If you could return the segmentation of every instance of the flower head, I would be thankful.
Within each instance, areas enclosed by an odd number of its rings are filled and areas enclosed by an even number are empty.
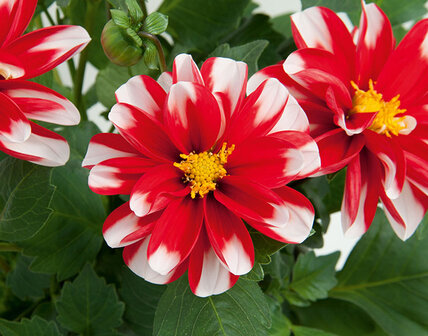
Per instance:
[[[328,8],[314,7],[292,15],[292,31],[298,50],[290,55],[283,63],[263,69],[250,80],[250,86],[256,86],[267,77],[275,77],[285,84],[306,112],[311,126],[311,131],[320,149],[322,167],[319,174],[335,172],[347,165],[347,175],[342,210],[342,223],[344,230],[357,235],[365,233],[372,221],[380,198],[392,227],[401,239],[406,239],[412,235],[428,208],[428,176],[425,168],[428,162],[427,132],[428,42],[428,19],[417,22],[396,48],[391,26],[387,17],[377,5],[362,2],[363,10],[359,26],[351,34],[339,17]]]
[[[133,271],[150,282],[167,283],[176,279],[187,270],[192,291],[200,297],[221,293],[233,286],[239,276],[250,271],[254,262],[254,250],[249,233],[243,221],[271,238],[290,243],[300,243],[309,235],[314,217],[313,207],[303,195],[284,185],[293,180],[308,176],[319,168],[320,163],[317,145],[308,134],[309,126],[306,116],[284,86],[275,79],[266,80],[246,97],[247,67],[245,63],[223,58],[210,58],[203,65],[200,72],[190,55],[180,55],[175,58],[172,74],[163,72],[158,82],[147,76],[135,76],[116,91],[117,102],[108,116],[120,134],[98,134],[92,138],[83,165],[90,168],[89,185],[93,191],[102,194],[130,194],[130,200],[111,213],[103,227],[104,238],[111,247],[124,247],[124,260]]]
[[[54,26],[41,29],[22,35],[31,19],[37,4],[37,0],[12,0],[0,2],[0,104],[2,108],[0,112],[0,150],[12,156],[46,166],[55,166],[62,165],[68,160],[69,150],[66,140],[57,134],[44,128],[29,120],[31,119],[63,125],[75,125],[79,123],[80,117],[78,110],[65,98],[52,90],[36,83],[24,80],[38,76],[52,69],[83,49],[91,39],[84,28],[76,26]]]

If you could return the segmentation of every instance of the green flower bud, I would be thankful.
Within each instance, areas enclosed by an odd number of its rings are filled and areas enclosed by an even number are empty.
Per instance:
[[[102,46],[107,57],[115,64],[123,66],[131,66],[136,64],[141,59],[143,52],[142,48],[138,46],[136,39],[135,41],[136,36],[139,40],[139,36],[135,33],[135,36],[130,37],[127,31],[117,25],[110,19],[105,26],[102,32],[101,41]]]

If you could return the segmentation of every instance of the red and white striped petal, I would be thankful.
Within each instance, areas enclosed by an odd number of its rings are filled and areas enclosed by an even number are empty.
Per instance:
[[[16,104],[12,101],[4,94],[0,90],[0,105],[1,109],[0,116],[0,141],[13,142],[17,143],[21,143],[28,139],[31,133],[31,126],[28,120]]]
[[[165,165],[159,165],[149,170],[141,177],[132,190],[130,200],[130,207],[136,215],[141,217],[164,208],[170,203],[170,201],[165,194],[174,193],[185,190],[186,186],[182,182],[182,172],[171,164],[167,164]]]
[[[118,134],[106,133],[101,133],[93,136],[89,144],[87,152],[83,161],[82,166],[86,168],[91,168],[95,165],[101,162],[112,158],[127,157],[143,157],[140,153],[125,140],[122,136]]]
[[[220,294],[231,288],[240,277],[229,272],[220,261],[210,244],[205,232],[202,230],[197,243],[192,251],[189,260],[189,266],[188,275],[190,287],[194,294],[200,297],[205,297]]]
[[[0,22],[4,23],[7,28],[7,34],[4,35],[5,40],[4,41],[5,45],[9,41],[10,41],[20,36],[25,30],[30,22],[36,8],[37,0],[9,0],[4,1],[0,1],[0,12],[4,12],[0,14]],[[2,41],[2,35],[0,32],[0,46]]]
[[[275,226],[282,226],[287,224],[290,215],[286,205],[276,193],[258,184],[237,176],[226,176],[221,181],[217,182],[218,186],[214,193],[216,199],[234,213],[246,220],[249,219]]]
[[[317,145],[313,138],[309,135],[305,133],[296,131],[284,131],[271,134],[268,136],[281,139],[293,145],[302,155],[303,161],[301,168],[295,178],[300,179],[314,174],[320,169],[321,165],[321,159],[319,154],[319,150]]]
[[[61,63],[67,60],[80,51],[90,42],[90,37],[84,28],[77,26],[53,26],[40,29],[29,33],[13,41],[5,47],[5,51],[15,55],[22,63],[25,67],[25,74],[23,79],[31,78],[44,73],[52,69]]]
[[[351,75],[353,70],[355,55],[355,46],[351,35],[343,22],[334,12],[327,8],[319,7],[311,7],[303,11],[296,13],[291,16],[291,23],[294,40],[299,49],[306,48],[317,48],[326,50],[334,54],[342,60],[341,62],[349,65]]]
[[[193,60],[192,56],[188,54],[181,54],[176,56],[173,63],[172,82],[174,84],[181,81],[197,83],[197,84],[204,85],[204,81],[199,70],[199,69]]]
[[[348,166],[341,213],[341,220],[343,230],[348,237],[359,237],[366,232],[372,222],[376,212],[381,187],[381,167],[379,162],[372,154],[365,150],[355,157]]]
[[[69,147],[65,139],[59,135],[40,126],[34,123],[30,122],[32,132],[28,139],[21,143],[14,142],[0,141],[0,149],[6,153],[17,158],[29,161],[40,165],[52,167],[61,166],[65,164],[68,160],[70,152]]]
[[[37,83],[26,81],[9,81],[3,85],[0,82],[0,90],[16,103],[27,118],[48,122],[61,125],[77,125],[80,121],[80,115],[78,109],[66,98],[54,91]]]
[[[22,77],[25,73],[25,69],[20,60],[15,57],[14,55],[0,51],[0,79],[5,79],[7,80],[14,79]]]
[[[158,78],[157,83],[163,88],[166,93],[168,93],[173,83],[172,80],[172,73],[170,72],[163,72]]]
[[[369,79],[376,81],[383,67],[394,48],[395,44],[395,40],[393,36],[391,25],[386,15],[376,4],[372,3],[367,5],[362,0],[362,7],[363,11],[360,19],[359,32],[357,46],[357,58],[356,60],[358,84],[364,91],[368,86]]]
[[[165,90],[151,77],[144,75],[133,77],[117,89],[115,93],[116,99],[118,103],[125,103],[133,106],[145,112],[156,120],[162,123],[163,116],[162,111],[166,96]]]
[[[292,130],[309,133],[309,122],[305,112],[293,96],[289,95],[287,103],[278,122],[275,125],[269,134],[277,132]]]
[[[166,274],[161,274],[152,269],[147,259],[147,252],[149,243],[151,239],[151,236],[149,236],[144,239],[131,245],[125,247],[123,253],[123,258],[128,267],[136,274],[144,279],[149,282],[156,284],[166,284],[174,281],[184,274],[188,265],[187,261],[182,263],[168,273]]]
[[[14,5],[16,5],[17,4],[19,0],[12,1],[6,0],[0,0],[0,22],[3,22],[0,26],[0,46],[2,46],[9,32],[10,25],[13,18],[11,15]]]
[[[104,195],[130,194],[134,186],[143,174],[152,168],[157,163],[150,159],[139,157],[124,157],[120,158],[114,158],[103,161],[92,168],[89,175],[88,182],[90,188],[93,192]]]
[[[155,120],[146,112],[128,104],[123,103],[119,103],[114,105],[110,112],[108,117],[126,140],[142,153],[152,158],[164,161],[174,161],[179,155],[179,153],[165,132],[161,124]]]
[[[192,199],[189,197],[172,201],[158,220],[153,231],[147,251],[148,261],[151,268],[162,275],[166,275],[185,260],[189,255],[197,241],[202,226],[203,218],[203,201],[198,199]]]
[[[281,137],[269,136],[248,139],[238,146],[229,158],[226,167],[228,174],[234,176],[238,176],[260,184],[268,188],[276,188],[286,184],[293,180],[300,172],[304,165],[304,158],[300,150],[291,143],[280,138]]]
[[[247,65],[243,62],[238,62],[231,59],[219,57],[213,57],[204,62],[201,69],[201,73],[205,83],[205,85],[212,93],[222,93],[226,99],[223,99],[225,114],[231,116],[240,105],[245,97],[248,69]]]
[[[426,89],[428,86],[428,19],[424,19],[415,24],[411,30],[406,35],[395,50],[391,55],[383,68],[376,84],[375,89],[383,94],[383,100],[388,101],[399,94],[401,105],[405,107],[419,105],[422,101],[426,100]]]
[[[288,210],[289,214],[289,218],[285,225],[278,226],[250,220],[247,222],[257,230],[269,237],[286,243],[302,243],[309,235],[314,221],[315,213],[313,206],[306,197],[293,189],[285,186],[274,190],[275,193],[281,198]]]
[[[232,116],[228,137],[229,142],[237,145],[246,139],[265,135],[269,133],[281,118],[289,97],[288,91],[277,79],[271,78],[262,83],[258,88],[245,99],[243,107]]]
[[[248,273],[252,268],[254,264],[254,249],[251,238],[242,220],[237,216],[209,195],[205,200],[205,216],[206,230],[212,247],[220,260],[230,272],[236,275],[242,275]]]
[[[381,200],[384,205],[385,213],[395,232],[400,239],[407,240],[415,231],[422,220],[428,208],[428,197],[411,183],[405,180],[402,191],[398,197],[394,199],[391,199],[384,194],[381,194]]]
[[[168,95],[164,118],[169,135],[177,147],[182,153],[201,152],[208,150],[213,146],[219,135],[221,124],[221,113],[217,101],[211,92],[201,85],[189,82],[179,82],[172,86]]]
[[[136,241],[129,241],[124,242],[124,239],[131,234],[144,228],[146,232],[146,237],[150,234],[154,226],[155,221],[160,217],[151,215],[144,217],[137,217],[129,207],[129,202],[127,202],[114,210],[107,218],[104,223],[102,231],[104,239],[109,246],[113,248],[128,246]],[[141,239],[145,237],[140,237]]]

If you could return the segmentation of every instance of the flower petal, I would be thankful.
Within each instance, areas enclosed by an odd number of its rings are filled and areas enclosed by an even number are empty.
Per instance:
[[[10,100],[8,96],[4,94],[0,91],[0,104],[1,108],[0,117],[0,141],[12,142],[21,143],[28,139],[31,133],[31,126],[28,120],[19,108],[14,102]]]
[[[175,57],[173,64],[172,80],[173,84],[182,81],[197,83],[197,84],[204,85],[204,82],[201,75],[199,69],[193,60],[192,56],[188,54],[180,54]]]
[[[125,247],[123,253],[123,258],[128,267],[136,274],[144,279],[149,282],[156,284],[166,284],[174,281],[183,275],[187,268],[188,264],[186,261],[182,263],[168,273],[166,274],[161,274],[152,269],[147,259],[147,255],[148,247],[151,239],[151,235],[142,240],[131,245]]]
[[[22,77],[25,73],[25,69],[23,65],[20,60],[13,55],[9,53],[3,52],[5,51],[0,51],[0,79],[4,79],[8,80]]]
[[[166,93],[168,93],[173,83],[172,82],[172,73],[170,72],[164,72],[159,76],[157,81],[162,88],[163,88]]]
[[[155,80],[150,77],[145,75],[134,76],[116,90],[115,94],[117,102],[132,105],[145,112],[156,120],[162,122],[163,118],[162,111],[164,103],[166,98],[166,94],[164,90]]]
[[[32,162],[40,165],[52,167],[61,166],[65,164],[68,160],[70,152],[69,147],[65,139],[61,136],[34,123],[30,122],[32,132],[28,139],[23,142],[18,143],[14,142],[0,141],[0,150],[14,157]]]
[[[27,118],[48,122],[61,125],[77,125],[80,121],[80,114],[76,107],[66,98],[54,91],[48,88],[33,82],[16,80],[18,81],[9,81],[4,84],[0,83],[0,90],[18,105]]]
[[[9,9],[8,18],[7,18],[0,14],[0,22],[7,23],[6,19],[9,19],[9,24],[5,24],[6,27],[8,27],[8,31],[7,36],[5,34],[5,38],[4,42],[6,43],[20,36],[25,30],[30,22],[36,8],[37,4],[37,0],[11,0],[7,1],[0,1],[6,3],[0,3],[0,12],[2,12],[6,8],[1,8],[5,6],[8,2]],[[0,46],[2,41],[2,35],[0,32]]]
[[[136,157],[138,156],[142,157],[142,155],[127,142],[122,136],[118,134],[106,133],[101,133],[93,136],[89,144],[87,152],[83,161],[82,166],[86,168],[91,168],[95,165],[101,162],[112,158],[127,157]]]
[[[11,42],[5,49],[5,51],[15,55],[22,63],[25,67],[25,74],[22,79],[32,78],[42,74],[52,69],[61,63],[67,60],[80,51],[89,43],[90,37],[84,28],[77,26],[53,26],[40,29],[29,33]]]
[[[198,240],[189,258],[189,270],[188,275],[190,287],[194,294],[200,297],[205,297],[223,293],[235,284],[239,277],[229,272],[222,264],[211,246],[206,233],[202,230]]]
[[[148,248],[147,253],[149,264],[152,269],[160,274],[165,275],[170,272],[187,258],[196,243],[198,237],[202,226],[203,216],[203,207],[202,200],[187,198],[178,199],[171,202],[157,222],[152,234]]]
[[[206,228],[211,245],[218,257],[227,269],[232,273],[236,275],[240,275],[248,273],[252,269],[254,262],[254,249],[251,238],[242,220],[212,197],[208,196],[205,200],[205,218]]]
[[[218,137],[221,124],[221,113],[217,101],[209,90],[198,84],[187,82],[179,82],[171,87],[167,100],[167,107],[164,111],[165,123],[172,140],[182,153],[198,152],[202,152],[211,148]]]
[[[305,112],[293,96],[289,95],[287,103],[285,106],[281,116],[279,120],[275,125],[269,133],[292,130],[309,133],[309,122]]]

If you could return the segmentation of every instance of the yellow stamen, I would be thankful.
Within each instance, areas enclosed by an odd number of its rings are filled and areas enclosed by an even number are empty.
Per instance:
[[[187,155],[185,154],[180,154],[180,156],[183,160],[179,163],[175,162],[174,166],[185,172],[184,181],[191,183],[191,196],[194,200],[197,194],[202,198],[211,191],[216,190],[216,182],[227,174],[226,170],[223,165],[227,163],[228,156],[231,155],[236,145],[233,145],[227,148],[227,143],[223,143],[222,147],[217,154],[207,151],[197,154],[193,152]]]
[[[396,96],[389,101],[385,102],[382,95],[375,90],[373,81],[370,78],[369,83],[369,90],[364,91],[359,88],[355,82],[351,81],[351,84],[355,90],[355,93],[352,100],[353,104],[353,108],[349,112],[350,114],[357,113],[370,113],[377,112],[377,113],[372,123],[368,128],[380,134],[383,134],[389,137],[393,135],[398,135],[400,131],[406,128],[405,116],[396,116],[407,111],[404,109],[399,109],[400,104],[399,95]]]

